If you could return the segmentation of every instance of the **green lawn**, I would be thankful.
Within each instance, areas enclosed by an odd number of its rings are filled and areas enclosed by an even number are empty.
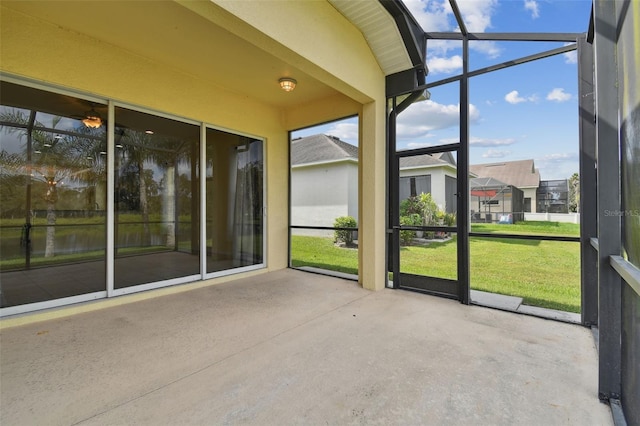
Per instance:
[[[580,313],[580,244],[573,242],[541,241],[515,239],[471,237],[470,242],[470,269],[471,285],[473,289],[508,295],[523,297],[525,304]],[[334,246],[332,238],[292,236],[292,266],[309,266],[349,273],[357,274],[358,257],[356,249],[345,249]],[[456,279],[456,243],[455,238],[448,241],[434,243],[424,246],[409,246],[401,248],[401,272]],[[579,225],[542,222],[526,222],[518,225],[504,225],[482,224],[482,231],[474,225],[473,231],[478,232],[557,235],[579,236]]]
[[[526,235],[546,235],[574,236],[576,237],[580,235],[580,224],[540,221],[527,221],[525,222],[519,222],[515,224],[495,224],[475,223],[471,224],[471,231],[482,233],[502,233]]]
[[[303,236],[292,236],[291,246],[292,266],[296,267],[305,266],[309,266],[352,274],[358,274],[358,250],[351,248],[340,248],[334,245],[332,238]]]

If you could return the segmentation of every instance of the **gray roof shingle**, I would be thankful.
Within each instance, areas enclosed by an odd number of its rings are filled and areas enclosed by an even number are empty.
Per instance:
[[[349,159],[358,160],[358,147],[345,142],[334,136],[322,134],[318,134],[295,139],[291,142],[291,161],[292,165],[299,165],[341,160]],[[400,159],[400,168],[421,167],[435,165],[451,165],[456,166],[456,162],[450,152],[443,152],[436,154],[427,154],[409,157],[404,157]]]
[[[426,154],[400,158],[400,168],[421,167],[435,165],[449,165],[456,166],[456,162],[452,155],[448,152],[443,152],[436,154]]]
[[[352,145],[345,142],[334,136],[318,134],[293,140],[291,144],[291,165],[297,165],[349,159],[358,160],[358,147]]]
[[[524,160],[496,163],[481,164],[469,166],[470,172],[480,177],[492,177],[498,180],[519,188],[526,187],[538,187],[540,182],[540,176],[539,172],[535,167],[533,159]]]
[[[509,185],[492,177],[479,177],[477,178],[471,178],[469,183],[470,189],[485,188],[501,188]]]

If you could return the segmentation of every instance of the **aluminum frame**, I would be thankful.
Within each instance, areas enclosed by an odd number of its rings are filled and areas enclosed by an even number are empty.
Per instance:
[[[0,308],[0,318],[79,303],[104,299],[156,289],[195,282],[253,271],[267,268],[268,260],[268,242],[267,203],[268,183],[266,178],[267,162],[267,142],[265,138],[251,134],[159,111],[110,98],[105,98],[40,82],[6,73],[0,73],[1,80],[46,91],[75,97],[98,104],[107,105],[107,199],[105,273],[105,290],[39,302]],[[204,196],[201,197],[200,232],[201,248],[199,273],[191,275],[116,289],[114,281],[115,269],[115,173],[115,107],[121,107],[165,118],[200,126],[200,146],[199,159],[201,170],[198,188],[202,195],[206,192],[206,178],[202,170],[206,157],[206,129],[210,128],[263,141],[263,216],[265,220],[263,230],[263,261],[259,264],[210,273],[206,273],[206,229],[203,223],[207,221],[205,216],[206,200]]]
[[[461,74],[432,82],[417,85],[412,91],[390,94],[392,90],[387,90],[388,96],[392,101],[392,108],[388,115],[387,136],[387,171],[388,217],[387,269],[394,272],[393,288],[401,288],[400,280],[395,279],[395,274],[400,272],[399,259],[399,200],[391,196],[391,192],[397,189],[399,178],[399,158],[442,151],[454,151],[458,152],[457,169],[458,176],[468,176],[469,170],[469,78],[487,73],[573,51],[578,49],[578,39],[586,36],[581,33],[469,33],[456,0],[448,0],[460,31],[458,32],[427,32],[423,33],[425,50],[429,40],[461,40],[463,52],[463,69]],[[459,81],[460,101],[460,135],[458,143],[444,146],[438,146],[400,152],[396,151],[396,116],[412,103],[423,90]],[[573,42],[572,44],[530,55],[472,71],[469,70],[469,44],[470,40],[516,41],[540,41]],[[469,199],[464,194],[469,194],[469,183],[467,179],[457,179],[457,204],[458,208],[457,229],[458,299],[465,304],[470,304],[470,257],[469,240],[470,236],[484,236],[483,234],[470,232]],[[516,238],[579,242],[580,238],[570,237],[557,237],[506,235],[501,234],[499,238]],[[408,98],[397,104],[396,96],[411,94]],[[493,233],[486,236],[497,238]]]
[[[594,6],[595,38],[594,36],[595,57],[596,116],[597,196],[598,274],[598,290],[599,370],[598,393],[600,399],[604,401],[620,398],[621,388],[621,353],[620,349],[622,298],[622,283],[620,277],[610,264],[610,256],[620,255],[621,243],[621,218],[617,215],[608,215],[607,211],[617,209],[621,205],[620,184],[620,150],[618,142],[618,99],[616,53],[616,19],[615,2],[596,0]]]
[[[595,107],[594,68],[593,48],[588,42],[585,34],[578,39],[578,82],[579,104],[579,132],[580,154],[579,161],[580,187],[581,273],[582,290],[581,295],[581,320],[583,325],[590,326],[598,326],[598,304],[597,255],[591,244],[591,238],[597,238],[597,199],[591,195],[591,188],[596,188],[597,181],[596,162]]]

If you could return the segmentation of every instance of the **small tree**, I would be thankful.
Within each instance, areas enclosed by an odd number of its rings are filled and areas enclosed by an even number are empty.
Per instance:
[[[348,246],[353,245],[353,231],[349,230],[334,230],[334,243],[343,243]],[[334,228],[356,228],[357,224],[356,219],[350,216],[342,216],[335,219],[334,224]]]

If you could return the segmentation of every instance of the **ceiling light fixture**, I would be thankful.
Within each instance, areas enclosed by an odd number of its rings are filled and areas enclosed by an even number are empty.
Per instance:
[[[86,118],[82,119],[82,122],[86,127],[91,128],[99,128],[102,124],[103,122],[98,112],[96,111],[92,108],[91,110],[85,113],[85,117]]]
[[[292,78],[284,77],[279,79],[279,83],[281,88],[286,92],[290,92],[294,90],[297,84],[297,81]]]

